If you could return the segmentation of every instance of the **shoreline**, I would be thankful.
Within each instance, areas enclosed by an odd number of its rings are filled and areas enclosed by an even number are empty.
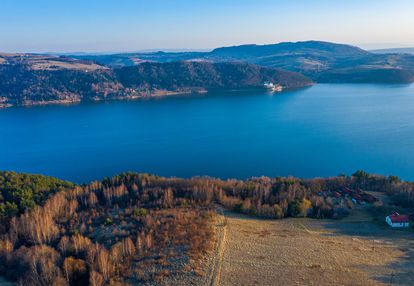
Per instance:
[[[188,95],[195,95],[206,94],[210,92],[216,91],[215,89],[211,90],[202,88],[194,90],[181,90],[177,91],[161,90],[156,90],[149,93],[141,93],[138,95],[127,96],[108,98],[93,98],[89,100],[83,100],[79,99],[73,100],[67,100],[65,99],[61,100],[39,101],[27,101],[23,103],[19,104],[5,103],[7,102],[0,103],[0,110],[9,108],[14,107],[30,107],[43,106],[54,105],[59,106],[80,104],[90,102],[101,102],[124,101],[133,101],[142,99],[155,98],[159,98],[171,96]],[[222,89],[228,91],[243,91],[247,89],[236,89],[238,90],[230,89]],[[263,90],[260,88],[255,88],[255,90]],[[291,89],[285,89],[282,93]],[[306,86],[305,88],[310,86]]]
[[[73,100],[61,99],[63,100],[38,101],[26,101],[20,104],[13,104],[6,101],[0,102],[0,110],[13,107],[33,107],[37,106],[58,105],[70,105],[79,104],[87,102],[96,102],[127,101],[132,101],[147,98],[154,98],[171,96],[182,95],[201,94],[205,94],[209,92],[209,90],[202,88],[203,89],[191,90],[170,91],[168,90],[156,90],[149,93],[141,93],[137,95],[127,96],[108,98],[93,98],[89,100],[83,100],[79,99]]]
[[[31,107],[53,105],[69,105],[80,104],[88,102],[100,102],[123,101],[132,101],[141,99],[152,98],[159,98],[171,96],[188,95],[195,95],[206,94],[211,92],[215,92],[219,90],[230,92],[244,91],[248,90],[269,91],[261,87],[254,87],[252,88],[228,89],[212,89],[200,88],[177,90],[156,90],[149,92],[136,92],[135,95],[114,97],[110,98],[101,98],[95,97],[87,100],[77,99],[70,100],[68,99],[57,100],[43,101],[26,101],[20,104],[15,104],[7,102],[7,100],[3,100],[0,104],[0,110],[13,107]],[[282,91],[278,92],[272,92],[275,94],[281,94],[296,90],[309,88],[315,85],[313,82],[312,84],[300,87],[285,87]]]

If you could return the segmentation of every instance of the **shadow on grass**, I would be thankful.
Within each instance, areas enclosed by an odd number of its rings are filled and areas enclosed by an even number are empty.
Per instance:
[[[313,226],[325,229],[332,233],[327,235],[330,235],[358,237],[365,240],[379,241],[383,242],[391,247],[403,252],[403,255],[398,260],[383,266],[377,266],[356,265],[355,268],[365,268],[374,272],[377,268],[387,269],[385,274],[382,269],[383,275],[372,277],[370,278],[388,285],[414,285],[414,232],[412,228],[408,229],[393,229],[389,227],[384,223],[380,221],[346,221],[346,219],[337,221],[329,220],[324,220],[318,221],[308,220],[307,223],[311,228]],[[362,251],[355,255],[364,255]]]
[[[355,237],[366,240],[372,240],[375,245],[379,247],[385,244],[401,251],[405,254],[398,259],[390,264],[376,266],[358,265],[354,265],[355,269],[365,269],[372,273],[377,273],[381,272],[382,274],[370,278],[376,281],[389,285],[414,285],[414,231],[412,228],[408,229],[392,229],[380,218],[375,219],[371,216],[359,216],[352,218],[346,218],[341,220],[323,219],[290,218],[284,219],[292,223],[298,223],[302,224],[311,231],[316,230],[324,230],[320,232],[314,231],[323,236],[332,236]],[[274,219],[267,219],[235,212],[225,211],[225,216],[230,218],[257,221],[258,220],[273,222],[278,221]],[[357,255],[364,255],[363,251],[354,254]]]

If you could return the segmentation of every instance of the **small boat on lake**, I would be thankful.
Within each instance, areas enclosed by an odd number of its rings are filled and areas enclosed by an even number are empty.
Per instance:
[[[283,86],[278,84],[274,84],[271,82],[265,82],[264,85],[264,87],[272,92],[282,92],[283,90]]]

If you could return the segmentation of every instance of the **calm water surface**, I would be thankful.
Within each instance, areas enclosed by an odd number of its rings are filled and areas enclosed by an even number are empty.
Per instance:
[[[358,169],[385,174],[394,174],[406,179],[414,180],[414,85],[317,85],[308,89],[274,95],[259,91],[233,92],[219,92],[198,96],[171,97],[127,102],[95,103],[66,106],[49,106],[0,110],[0,169],[51,175],[77,182],[85,182],[126,171],[149,172],[165,176],[182,176],[207,175],[225,178],[232,177],[243,178],[260,175],[275,176],[293,175],[302,177],[327,176],[353,172]]]

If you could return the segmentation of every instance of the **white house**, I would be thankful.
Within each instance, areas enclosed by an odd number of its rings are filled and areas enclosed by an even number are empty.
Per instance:
[[[385,221],[392,227],[397,228],[405,228],[409,227],[409,216],[407,215],[400,215],[399,213],[395,212],[390,215],[386,217]]]

